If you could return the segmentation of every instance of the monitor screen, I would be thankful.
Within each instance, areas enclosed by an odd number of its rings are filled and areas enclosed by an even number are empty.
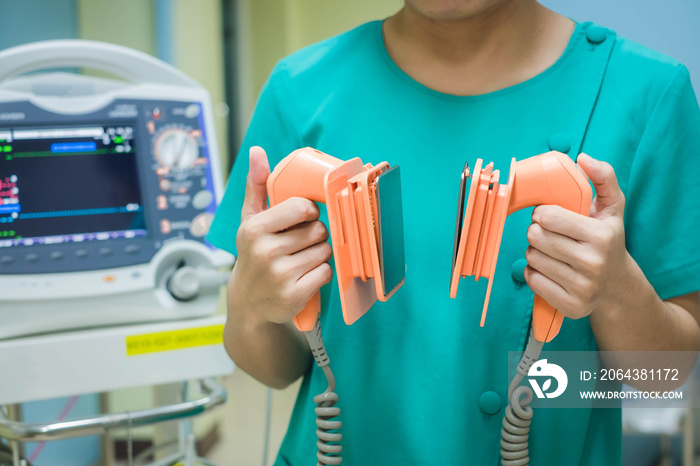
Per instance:
[[[127,238],[146,235],[146,230],[134,142],[134,125],[90,125],[63,127],[43,127],[0,129],[0,247],[19,246]]]

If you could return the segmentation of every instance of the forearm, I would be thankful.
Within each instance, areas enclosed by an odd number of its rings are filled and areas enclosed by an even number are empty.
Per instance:
[[[694,317],[682,306],[673,302],[661,300],[634,260],[628,255],[627,273],[621,289],[613,296],[590,314],[590,321],[599,349],[604,351],[700,351],[700,328]]]
[[[694,367],[700,345],[700,328],[696,319],[699,304],[697,293],[662,301],[633,259],[628,256],[627,272],[624,276],[621,289],[590,314],[590,321],[599,348],[603,352],[603,362],[610,368],[628,370],[657,370],[661,371],[676,370],[676,376],[668,380],[632,380],[631,385],[640,390],[676,390],[688,377]]]
[[[311,362],[311,354],[306,342],[301,334],[290,324],[277,324],[268,322],[257,327],[249,326],[232,317],[230,311],[224,334],[224,344],[229,355],[236,364],[240,368],[262,383],[276,389],[283,389],[304,374]]]
[[[279,389],[286,387],[305,373],[312,359],[310,350],[304,337],[291,322],[279,324],[254,318],[263,314],[261,310],[251,309],[244,299],[239,299],[236,293],[232,292],[232,287],[229,283],[228,298],[228,314],[224,334],[224,344],[227,352],[237,366],[265,385]]]

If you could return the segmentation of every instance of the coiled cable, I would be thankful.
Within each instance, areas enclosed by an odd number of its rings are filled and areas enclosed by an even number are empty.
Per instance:
[[[530,368],[537,360],[541,352],[543,343],[535,339],[531,332],[527,347],[518,365],[516,374],[510,384],[508,392],[509,404],[506,409],[502,424],[501,439],[501,457],[503,466],[529,466],[529,434],[530,426],[533,415],[533,410],[529,405],[533,398],[533,390],[528,386],[519,386],[523,378],[527,375]]]
[[[318,438],[317,445],[318,450],[317,455],[318,462],[316,466],[334,466],[342,464],[342,444],[342,434],[337,431],[342,427],[342,422],[336,419],[340,414],[340,408],[336,406],[339,397],[335,392],[336,381],[329,365],[330,361],[325,350],[321,331],[319,315],[312,330],[304,333],[307,339],[316,363],[323,371],[329,384],[324,392],[314,397],[314,401],[317,405],[315,412],[317,416],[316,422],[317,426],[316,434]]]

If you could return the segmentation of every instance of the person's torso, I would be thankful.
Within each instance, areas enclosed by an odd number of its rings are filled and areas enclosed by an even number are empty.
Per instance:
[[[460,176],[465,161],[472,166],[478,157],[494,164],[505,184],[512,157],[519,160],[556,149],[574,158],[583,150],[614,165],[624,191],[634,142],[639,140],[644,125],[630,123],[625,95],[615,96],[601,90],[616,37],[613,32],[587,24],[579,24],[564,55],[548,70],[523,84],[482,96],[460,97],[441,94],[419,85],[394,65],[383,47],[380,22],[370,23],[311,50],[288,58],[286,88],[302,143],[342,159],[359,157],[366,163],[385,161],[401,167],[407,272],[405,283],[387,303],[378,302],[352,326],[344,325],[335,282],[324,290],[322,326],[327,349],[337,381],[342,424],[344,465],[498,464],[501,426],[508,384],[508,352],[523,350],[529,329],[533,295],[522,276],[531,208],[510,215],[506,223],[484,328],[479,327],[487,280],[461,279],[457,299],[449,299],[449,285]],[[616,464],[620,462],[620,410],[540,410],[535,413],[530,434],[530,457],[535,465]],[[303,384],[288,433],[276,464],[311,465],[316,451],[313,396],[325,390],[324,375],[315,365]],[[565,320],[560,334],[545,350],[596,350],[596,344],[588,320]],[[596,442],[596,450],[585,451],[591,442]],[[597,111],[605,115],[596,123]],[[319,62],[308,68],[303,62]]]

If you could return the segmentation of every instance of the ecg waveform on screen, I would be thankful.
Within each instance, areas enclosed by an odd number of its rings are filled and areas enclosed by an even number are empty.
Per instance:
[[[73,217],[89,215],[93,215],[114,214],[132,212],[140,212],[143,210],[141,206],[137,204],[128,204],[128,206],[87,209],[68,210],[44,212],[26,213],[20,213],[18,218],[22,219],[53,218],[60,217]]]

